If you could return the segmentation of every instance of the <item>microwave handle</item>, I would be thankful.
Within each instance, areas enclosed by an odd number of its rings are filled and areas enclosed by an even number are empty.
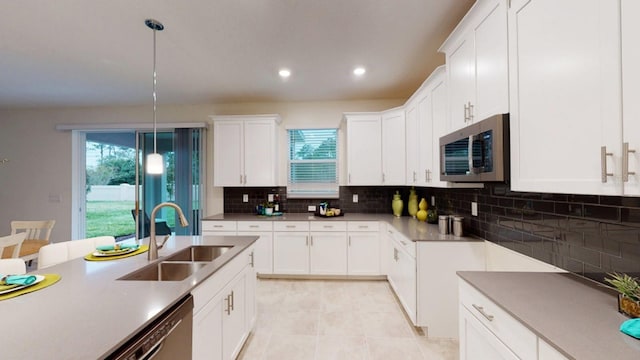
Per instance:
[[[470,173],[473,174],[477,173],[477,172],[473,165],[473,143],[475,136],[471,134],[468,138],[468,168]]]

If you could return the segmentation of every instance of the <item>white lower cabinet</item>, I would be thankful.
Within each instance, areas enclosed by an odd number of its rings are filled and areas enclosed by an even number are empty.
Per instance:
[[[466,282],[460,278],[459,285],[460,304],[459,309],[460,333],[460,360],[491,359],[512,359],[533,360],[538,359],[537,348],[538,337],[533,332]]]
[[[347,237],[345,232],[310,232],[309,250],[310,264],[310,274],[315,275],[343,275],[347,273]]]
[[[192,291],[194,299],[193,334],[192,344],[193,350],[193,359],[214,359],[231,360],[237,357],[252,328],[255,321],[255,271],[251,263],[253,249],[252,247],[239,254],[224,267]]]
[[[271,221],[238,221],[237,226],[238,231],[236,235],[243,236],[241,235],[259,236],[259,238],[254,245],[254,265],[255,269],[258,274],[273,274],[273,226]]]
[[[519,358],[503,343],[492,333],[473,315],[464,307],[460,305],[459,323],[460,321],[460,360],[518,360]]]
[[[237,232],[237,225],[236,221],[202,221],[202,235],[205,236],[211,235],[216,236],[235,236]]]
[[[309,232],[274,232],[273,241],[273,274],[287,274],[296,275],[309,273]]]
[[[380,235],[378,222],[366,221],[349,221],[347,225],[348,232],[347,235],[347,274],[356,276],[361,275],[381,275],[381,252]]]
[[[417,324],[417,298],[416,287],[417,283],[416,278],[416,265],[415,252],[411,253],[410,246],[415,246],[415,243],[405,239],[403,236],[388,226],[387,233],[392,256],[389,260],[388,275],[388,280],[406,313],[411,320],[413,324]]]

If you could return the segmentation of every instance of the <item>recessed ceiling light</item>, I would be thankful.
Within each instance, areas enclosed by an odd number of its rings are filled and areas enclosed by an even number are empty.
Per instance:
[[[366,70],[364,67],[356,67],[353,71],[354,74],[358,76],[361,76],[365,74]]]
[[[279,76],[283,78],[288,78],[291,74],[290,70],[286,69],[283,69],[279,70]]]

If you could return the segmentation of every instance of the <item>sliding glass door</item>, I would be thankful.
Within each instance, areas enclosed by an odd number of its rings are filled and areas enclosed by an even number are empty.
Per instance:
[[[180,128],[157,131],[157,151],[164,157],[164,172],[160,175],[149,175],[144,172],[146,154],[153,151],[153,132],[130,130],[95,130],[74,132],[74,192],[73,201],[75,210],[72,216],[72,235],[74,239],[108,235],[121,239],[148,237],[153,207],[163,202],[174,202],[180,206],[189,222],[189,227],[180,227],[173,208],[163,207],[155,214],[156,234],[199,235],[202,198],[202,164],[203,128]]]

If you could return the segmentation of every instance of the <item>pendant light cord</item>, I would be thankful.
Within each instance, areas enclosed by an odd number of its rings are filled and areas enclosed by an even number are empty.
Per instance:
[[[154,149],[154,153],[157,153],[157,145],[156,124],[156,104],[157,100],[156,91],[157,78],[156,71],[156,29],[154,26],[153,31],[153,123]]]

